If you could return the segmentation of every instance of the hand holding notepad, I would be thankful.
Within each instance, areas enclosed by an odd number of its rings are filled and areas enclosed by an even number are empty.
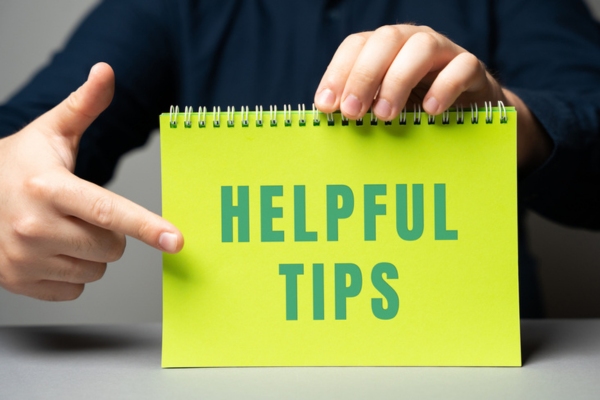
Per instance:
[[[438,115],[455,104],[481,103],[485,101],[499,101],[515,107],[519,112],[518,131],[518,166],[521,173],[526,174],[538,167],[549,157],[553,146],[552,141],[523,101],[511,91],[502,87],[477,57],[445,36],[428,27],[409,24],[382,26],[375,31],[358,33],[348,36],[338,48],[320,83],[315,96],[315,103],[318,109],[327,113],[339,110],[350,119],[362,118],[370,108],[378,119],[388,121],[397,117],[406,104],[422,104],[424,111],[432,115]]]

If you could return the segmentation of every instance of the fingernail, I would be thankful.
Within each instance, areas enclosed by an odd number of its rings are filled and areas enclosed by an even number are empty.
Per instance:
[[[347,116],[351,117],[355,117],[359,115],[362,109],[362,104],[356,96],[350,93],[346,98],[342,104],[341,108],[343,113]]]
[[[375,105],[373,110],[374,112],[380,119],[387,120],[391,114],[392,111],[390,103],[387,100],[383,99],[378,99]]]
[[[178,240],[177,235],[168,232],[164,232],[160,235],[159,240],[159,246],[165,251],[170,253],[174,253],[177,249]]]
[[[333,107],[335,103],[335,96],[333,92],[329,89],[323,89],[319,94],[317,100],[318,105],[322,107]]]
[[[423,105],[426,112],[430,114],[437,114],[439,111],[439,106],[440,108],[439,102],[433,97],[428,98]]]

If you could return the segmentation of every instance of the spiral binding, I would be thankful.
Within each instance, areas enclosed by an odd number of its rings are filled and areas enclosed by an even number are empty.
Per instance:
[[[278,126],[278,117],[282,115],[284,126],[292,126],[292,111],[291,104],[283,105],[283,112],[278,113],[276,105],[269,105],[269,125],[273,127]],[[462,104],[458,104],[452,109],[445,110],[441,115],[441,123],[445,125],[450,124],[450,114],[452,110],[456,113],[456,124],[465,124],[465,111]],[[312,103],[312,124],[318,127],[321,123],[321,117],[323,114],[328,125],[333,126],[337,122],[333,113],[322,113]],[[422,120],[422,113],[426,114],[428,125],[436,124],[437,119],[435,115],[430,115],[421,110],[421,104],[413,104],[413,125],[420,125]],[[491,101],[485,101],[484,106],[485,117],[483,121],[487,124],[493,123],[494,111]],[[405,106],[397,118],[392,121],[385,121],[383,125],[391,125],[395,123],[401,125],[407,125],[407,110]],[[299,126],[306,126],[307,112],[304,104],[298,104],[297,112]],[[235,127],[235,116],[236,112],[234,106],[228,106],[226,114],[226,127]],[[184,119],[183,124],[185,128],[191,128],[193,108],[186,105],[183,113]],[[177,118],[180,113],[178,106],[171,106],[169,116],[170,127],[177,128]],[[497,111],[500,123],[506,123],[508,119],[506,108],[502,101],[498,101]],[[470,103],[471,124],[479,124],[479,109],[477,103]],[[206,126],[206,120],[207,108],[202,106],[198,108],[198,127],[202,128]],[[255,126],[263,126],[263,106],[255,105]],[[213,107],[213,127],[221,127],[221,107]],[[242,106],[240,113],[242,126],[249,126],[249,106]],[[369,123],[376,126],[379,121],[373,112],[369,112]],[[341,114],[341,125],[345,126],[349,125],[349,119]],[[357,126],[363,125],[363,117],[355,121]]]

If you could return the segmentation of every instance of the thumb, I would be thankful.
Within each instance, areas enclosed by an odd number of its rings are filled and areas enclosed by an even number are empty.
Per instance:
[[[114,73],[111,67],[105,63],[98,63],[92,67],[86,82],[68,97],[54,108],[43,115],[34,122],[44,131],[52,134],[61,136],[70,142],[72,150],[76,149],[83,133],[91,124],[111,103],[114,93]]]

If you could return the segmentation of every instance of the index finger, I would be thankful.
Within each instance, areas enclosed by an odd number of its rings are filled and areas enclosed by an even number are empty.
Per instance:
[[[340,45],[336,51],[320,82],[315,95],[315,104],[320,111],[328,113],[336,111],[340,108],[341,97],[345,83],[360,52],[371,34],[370,32],[363,32],[348,36]]]
[[[174,225],[143,207],[108,190],[70,174],[66,172],[62,184],[56,185],[57,189],[52,198],[53,204],[59,212],[79,218],[91,224],[135,238],[157,249],[171,253],[179,252],[183,246],[183,237],[181,233]]]

